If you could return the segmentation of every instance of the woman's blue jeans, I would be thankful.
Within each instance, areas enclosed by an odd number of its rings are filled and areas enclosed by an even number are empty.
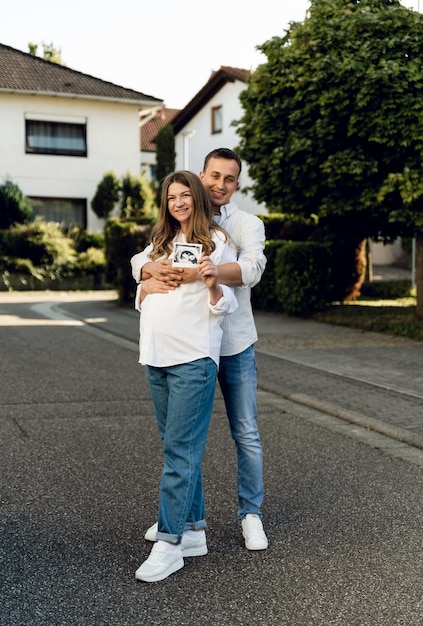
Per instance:
[[[240,353],[220,358],[219,371],[218,375],[219,383],[224,399],[232,436],[236,444],[237,456],[237,473],[238,515],[241,520],[250,513],[262,516],[260,509],[263,498],[262,457],[262,449],[260,437],[257,425],[257,410],[256,393],[257,385],[255,352],[253,345]]]
[[[160,435],[163,445],[164,465],[161,479],[159,497],[158,531],[157,538],[176,544],[180,542],[183,532],[188,529],[203,529],[207,527],[205,520],[205,507],[201,467],[214,401],[217,371],[216,363],[209,357],[182,364],[166,367],[147,366],[147,376],[152,396]]]

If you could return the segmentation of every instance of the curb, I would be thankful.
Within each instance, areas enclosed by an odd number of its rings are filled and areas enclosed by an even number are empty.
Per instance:
[[[403,443],[417,448],[423,450],[423,437],[419,435],[410,433],[408,430],[400,428],[361,414],[318,399],[304,394],[293,394],[275,393],[275,390],[260,383],[259,389],[281,397],[289,401],[314,409],[345,421],[359,426],[367,430],[371,430],[379,433]]]

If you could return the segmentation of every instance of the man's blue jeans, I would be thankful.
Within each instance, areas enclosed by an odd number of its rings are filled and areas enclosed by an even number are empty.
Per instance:
[[[224,399],[232,436],[236,444],[237,456],[237,469],[238,515],[241,520],[250,512],[262,516],[260,509],[263,498],[263,489],[262,466],[263,462],[261,441],[257,425],[257,408],[256,393],[257,385],[255,352],[253,345],[241,353],[235,355],[221,357],[218,376],[219,383]]]
[[[153,400],[160,436],[163,444],[164,464],[160,486],[159,501],[158,530],[157,538],[176,544],[180,542],[184,529],[207,529],[201,467],[213,407],[216,384],[217,367],[213,359],[206,357],[184,364],[166,367],[157,367],[147,366],[147,376]]]

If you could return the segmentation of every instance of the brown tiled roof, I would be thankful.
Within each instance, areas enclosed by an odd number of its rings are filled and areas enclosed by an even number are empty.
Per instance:
[[[138,102],[143,105],[163,103],[162,100],[91,76],[10,47],[6,45],[0,44],[0,91],[30,93],[35,94],[58,95],[75,97]]]
[[[155,142],[155,140],[160,129],[169,124],[179,112],[179,109],[173,109],[164,107],[157,112],[153,119],[152,119],[140,128],[140,139],[141,151],[146,152],[156,152],[157,148]]]
[[[172,123],[175,134],[179,132],[207,103],[226,83],[237,81],[246,82],[248,78],[254,71],[225,66],[221,66],[219,70],[213,71],[208,81],[203,87],[186,106],[174,119]]]

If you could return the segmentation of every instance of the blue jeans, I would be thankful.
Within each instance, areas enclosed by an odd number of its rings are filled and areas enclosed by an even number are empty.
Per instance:
[[[236,444],[237,458],[237,473],[238,515],[241,520],[249,513],[253,513],[262,516],[260,509],[263,500],[262,455],[262,449],[260,437],[257,425],[257,411],[256,390],[257,386],[255,353],[253,345],[241,353],[234,355],[221,357],[218,376],[219,383],[224,399],[232,436]]]
[[[209,357],[178,365],[166,367],[147,366],[147,376],[153,400],[160,435],[163,445],[164,465],[161,479],[159,497],[158,531],[157,538],[176,544],[180,542],[183,532],[188,529],[199,529],[208,528],[205,519],[205,507],[201,466],[213,407],[216,384],[217,367],[214,361]]]

